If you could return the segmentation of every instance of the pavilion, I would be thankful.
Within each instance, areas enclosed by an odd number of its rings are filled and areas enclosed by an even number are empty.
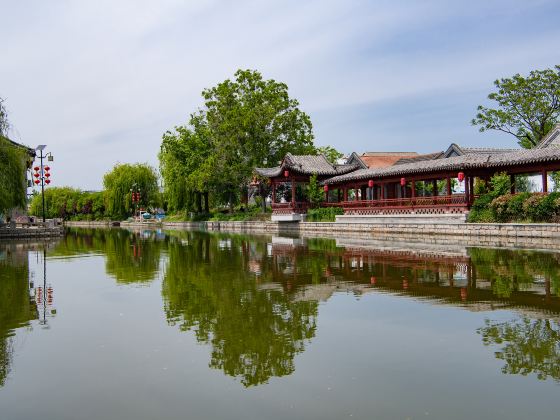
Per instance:
[[[322,205],[326,207],[342,207],[345,215],[361,216],[392,215],[418,215],[467,214],[475,198],[475,178],[488,182],[495,173],[504,172],[512,178],[512,193],[515,193],[515,176],[539,174],[542,180],[542,193],[549,192],[549,172],[560,170],[560,123],[533,149],[468,148],[453,143],[444,151],[429,154],[382,152],[359,154],[353,153],[343,164],[332,164],[322,155],[315,156],[307,155],[299,156],[287,154],[277,168],[256,168],[255,172],[261,177],[268,178],[272,189],[273,220],[284,221],[300,221],[310,206],[304,193],[311,176],[315,173],[324,190],[325,198]]]

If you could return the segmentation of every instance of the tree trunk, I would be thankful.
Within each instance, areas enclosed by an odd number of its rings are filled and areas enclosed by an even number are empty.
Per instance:
[[[199,192],[197,192],[196,195],[196,201],[197,209],[197,213],[201,214],[202,212],[202,202],[201,204],[202,194]]]
[[[209,212],[209,195],[208,191],[207,191],[203,193],[204,197],[204,211],[207,215]]]

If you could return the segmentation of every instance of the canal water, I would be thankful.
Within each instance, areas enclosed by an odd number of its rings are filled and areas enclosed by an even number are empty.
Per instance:
[[[26,419],[245,419],[557,419],[560,385],[560,254],[554,252],[408,244],[396,241],[295,238],[214,233],[110,230],[70,230],[64,238],[50,243],[18,242],[0,244],[0,419]]]

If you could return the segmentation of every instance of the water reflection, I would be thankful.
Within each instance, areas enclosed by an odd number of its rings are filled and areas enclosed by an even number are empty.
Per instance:
[[[304,350],[305,342],[313,338],[316,330],[317,301],[296,301],[281,289],[262,287],[261,273],[269,271],[269,260],[266,256],[266,242],[251,242],[245,238],[187,233],[169,244],[169,263],[163,280],[162,293],[164,298],[166,315],[171,325],[177,325],[183,330],[194,330],[198,341],[212,344],[210,367],[223,370],[227,374],[237,378],[246,386],[257,385],[267,382],[269,378],[287,375],[294,371],[294,356]]]
[[[14,329],[29,325],[29,321],[39,319],[39,311],[34,298],[37,291],[30,284],[30,274],[28,256],[29,249],[34,249],[34,245],[15,243],[0,244],[0,386],[4,385],[7,377],[11,370],[12,361],[14,350]]]
[[[500,349],[494,353],[496,358],[505,362],[501,372],[505,374],[519,374],[525,376],[535,373],[539,379],[543,380],[549,377],[560,383],[560,322],[548,319],[531,319],[527,317],[521,317],[517,319],[505,322],[495,322],[487,319],[484,326],[477,331],[482,337],[483,343],[488,346],[492,345]]]
[[[123,285],[160,285],[153,280],[160,278],[163,308],[168,324],[185,331],[192,331],[197,341],[211,346],[209,366],[237,379],[245,386],[258,385],[295,372],[296,357],[316,335],[320,302],[341,291],[359,296],[370,293],[380,293],[409,296],[432,305],[448,305],[474,312],[507,309],[520,316],[507,322],[493,320],[488,316],[485,325],[477,330],[485,345],[496,349],[496,357],[504,362],[503,372],[508,374],[535,375],[542,379],[551,378],[558,381],[560,360],[558,315],[560,311],[560,254],[536,251],[472,248],[402,243],[395,241],[272,237],[189,232],[133,231],[121,229],[69,230],[65,238],[46,251],[50,259],[65,259],[88,255],[103,256],[107,274]],[[4,383],[11,366],[14,330],[53,313],[53,288],[39,277],[31,290],[28,248],[1,247],[0,265],[0,384]]]
[[[161,232],[146,230],[131,231],[123,229],[70,229],[64,238],[50,255],[54,257],[66,257],[93,253],[105,255],[105,272],[121,284],[147,284],[154,280],[160,270],[161,251],[166,237]]]

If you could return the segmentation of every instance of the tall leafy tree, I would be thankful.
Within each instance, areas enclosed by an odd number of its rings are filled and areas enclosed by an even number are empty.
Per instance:
[[[107,206],[108,214],[115,218],[123,218],[130,214],[133,209],[131,195],[131,190],[139,191],[141,196],[140,203],[141,206],[153,206],[158,204],[159,187],[158,186],[158,177],[155,169],[147,164],[118,164],[109,172],[104,175],[103,184],[106,192]]]
[[[26,202],[26,186],[25,169],[26,153],[23,149],[16,146],[0,134],[0,213],[3,213],[15,207],[24,207]]]
[[[496,102],[495,109],[479,105],[477,116],[470,122],[474,125],[479,126],[480,131],[497,130],[513,135],[521,146],[527,148],[532,148],[547,134],[560,119],[560,65],[556,65],[554,69],[538,70],[531,71],[527,77],[517,74],[510,78],[503,78],[494,82],[496,90],[488,95],[489,99]]]
[[[299,108],[299,102],[289,96],[287,85],[273,80],[264,80],[259,72],[252,70],[238,70],[233,80],[228,79],[211,88],[205,89],[202,94],[205,103],[199,111],[191,115],[187,125],[164,134],[160,157],[160,162],[168,201],[173,209],[185,206],[187,195],[194,193],[214,192],[216,202],[233,204],[239,200],[240,193],[251,181],[254,168],[258,166],[272,166],[278,164],[287,152],[299,154],[314,154],[312,125],[309,116]],[[266,196],[266,189],[262,189],[262,194]]]

